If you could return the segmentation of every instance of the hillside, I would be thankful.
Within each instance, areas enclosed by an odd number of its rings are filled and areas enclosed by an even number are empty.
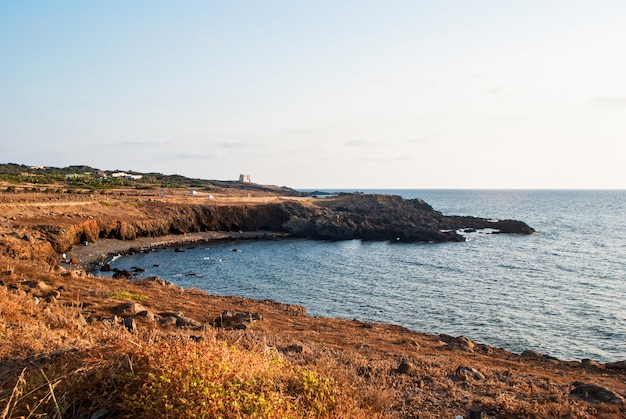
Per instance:
[[[516,354],[477,343],[463,336],[428,335],[397,326],[351,320],[306,316],[306,308],[277,302],[215,296],[193,289],[185,290],[160,278],[112,279],[90,276],[87,262],[97,262],[112,249],[145,248],[163,242],[271,237],[273,233],[288,233],[279,221],[295,216],[321,223],[323,232],[336,225],[343,234],[345,225],[366,226],[372,223],[365,216],[380,204],[403,211],[406,205],[418,206],[440,223],[452,223],[424,203],[403,203],[392,198],[344,197],[331,201],[278,194],[267,191],[213,190],[190,196],[186,188],[168,188],[161,198],[158,190],[124,187],[91,190],[82,186],[72,189],[57,183],[5,183],[0,184],[0,408],[1,417],[65,417],[88,418],[141,417],[369,417],[437,418],[442,417],[557,418],[625,417],[626,372],[624,362],[600,364],[592,360],[562,361],[532,351]],[[60,262],[63,251],[76,258],[72,264]],[[337,225],[323,221],[338,213],[343,217]],[[417,212],[403,221],[415,222]]]
[[[0,164],[0,182],[4,181],[18,190],[25,187],[28,192],[61,193],[104,193],[111,190],[121,188],[135,190],[184,189],[197,189],[201,191],[236,194],[241,191],[263,193],[271,193],[286,196],[304,196],[305,194],[283,186],[262,185],[251,182],[245,182],[225,180],[211,180],[192,178],[179,175],[167,175],[160,173],[143,173],[130,170],[126,171],[116,170],[103,170],[84,165],[75,165],[62,168],[35,166],[11,163]]]

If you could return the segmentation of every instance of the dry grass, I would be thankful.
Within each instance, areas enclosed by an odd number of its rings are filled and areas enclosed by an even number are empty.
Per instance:
[[[361,418],[383,416],[381,410],[361,400],[357,392],[347,383],[315,369],[297,365],[273,349],[263,345],[256,337],[242,339],[233,332],[218,333],[210,330],[201,333],[202,339],[198,342],[190,339],[187,333],[148,331],[141,335],[128,333],[123,327],[87,324],[78,307],[34,302],[32,293],[0,286],[0,418],[25,417],[88,417],[100,408],[122,417],[350,417]]]
[[[117,210],[116,216],[132,218],[134,208],[124,204],[128,197],[113,201],[116,205],[88,205],[63,197],[62,205],[43,206],[36,200],[23,207],[4,205],[3,210],[15,211],[17,228],[0,231],[0,419],[19,417],[89,417],[100,408],[118,417],[374,417],[431,418],[468,416],[470,407],[480,409],[488,418],[626,418],[626,406],[583,401],[569,397],[572,382],[581,381],[600,385],[626,396],[626,374],[597,367],[584,367],[579,363],[553,362],[528,359],[494,348],[473,352],[452,348],[436,336],[416,333],[397,326],[304,316],[300,308],[277,303],[256,301],[243,298],[211,296],[200,291],[142,281],[114,280],[90,277],[74,267],[68,272],[58,271],[58,254],[48,255],[37,238],[28,231],[28,223],[41,223],[41,217],[49,217],[47,222],[72,224],[89,217],[99,219]],[[153,312],[181,312],[205,326],[194,330],[181,329],[139,319],[137,331],[131,333],[117,323],[108,324],[100,320],[112,318],[124,301],[136,300]],[[223,331],[206,325],[226,310],[257,312],[264,318],[244,331]],[[463,379],[454,373],[460,365],[476,368],[484,379]],[[412,365],[406,373],[397,371],[401,361]],[[303,349],[299,351],[286,350],[294,344]]]
[[[167,417],[176,418],[203,417],[207,418],[222,417],[336,417],[369,418],[383,415],[372,407],[360,403],[358,395],[349,386],[314,370],[296,366],[274,351],[260,353],[212,339],[196,342],[189,339],[160,336],[157,340],[141,339],[137,342],[126,339],[118,340],[114,346],[99,346],[86,350],[58,353],[52,362],[32,362],[14,378],[5,380],[0,399],[0,408],[5,410],[0,418],[21,417],[88,417],[100,408],[114,413],[119,417]]]
[[[62,275],[46,269],[38,273],[30,261],[14,261],[11,274],[2,273],[0,293],[0,419],[15,417],[88,417],[100,408],[122,417],[414,417],[427,418],[467,416],[470,406],[480,409],[489,417],[532,418],[623,418],[624,408],[617,405],[595,404],[569,398],[570,383],[579,379],[624,391],[624,374],[582,369],[576,366],[525,361],[503,351],[489,356],[447,349],[433,336],[417,334],[395,326],[362,327],[362,322],[308,317],[291,313],[285,305],[238,298],[214,297],[196,290],[182,291],[175,287],[159,286],[146,281],[121,281],[78,275]],[[206,323],[226,308],[260,311],[265,319],[247,330],[228,331],[209,327],[202,330],[169,329],[146,323],[134,334],[119,325],[108,325],[96,319],[111,316],[121,303],[142,295],[142,303],[155,312],[185,310],[185,314]],[[483,380],[461,379],[454,374],[459,365],[473,366],[485,376]],[[47,302],[46,294],[55,289],[64,289],[57,301]],[[401,360],[410,364],[411,370],[403,374],[396,370]],[[302,347],[301,351],[285,350],[295,344]]]

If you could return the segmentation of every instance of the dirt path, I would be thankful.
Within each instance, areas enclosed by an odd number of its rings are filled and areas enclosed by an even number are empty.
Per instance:
[[[78,202],[37,202],[15,203],[0,203],[0,208],[5,207],[13,207],[11,208],[20,207],[26,207],[24,206],[33,207],[52,207],[69,206],[73,206],[94,205],[100,203],[97,201],[82,201]]]

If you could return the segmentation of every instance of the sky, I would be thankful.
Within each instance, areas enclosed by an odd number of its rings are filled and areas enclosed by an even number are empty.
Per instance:
[[[253,182],[300,188],[385,188],[626,189],[626,2],[622,0],[552,0],[322,1],[157,1],[0,1],[0,162],[61,167],[84,164],[105,170],[127,170],[176,174],[206,179],[234,180],[242,173],[250,174]]]

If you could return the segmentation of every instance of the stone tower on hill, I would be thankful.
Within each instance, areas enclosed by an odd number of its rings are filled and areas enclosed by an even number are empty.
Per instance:
[[[240,182],[251,183],[251,179],[249,174],[240,174],[239,176],[239,180]]]

